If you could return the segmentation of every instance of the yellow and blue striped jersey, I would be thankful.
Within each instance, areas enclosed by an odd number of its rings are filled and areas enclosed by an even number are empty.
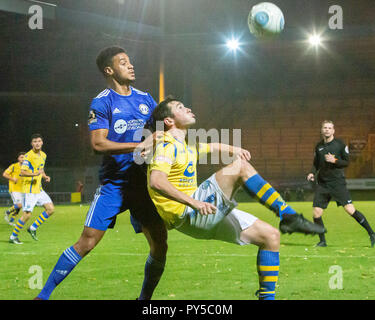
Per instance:
[[[31,173],[37,173],[40,169],[44,169],[46,158],[46,154],[42,151],[37,153],[31,150],[25,154],[23,163],[22,164],[21,169]],[[42,187],[42,174],[34,177],[23,177],[23,193],[39,193],[43,190]]]
[[[158,170],[167,173],[169,182],[177,189],[190,196],[194,193],[197,188],[197,176],[196,167],[199,154],[210,152],[209,144],[200,143],[193,146],[187,145],[186,141],[180,141],[175,138],[169,133],[165,133],[163,141],[158,143],[155,149],[153,157],[148,169],[147,177],[149,181],[151,171]],[[186,206],[178,202],[165,197],[156,191],[148,187],[150,196],[155,205],[158,212],[165,222],[168,228],[172,228],[184,211]]]
[[[13,178],[16,178],[18,182],[14,183],[13,181],[9,180],[9,192],[22,192],[23,182],[23,177],[20,177],[21,167],[20,163],[18,162],[10,165],[5,171],[5,172]]]

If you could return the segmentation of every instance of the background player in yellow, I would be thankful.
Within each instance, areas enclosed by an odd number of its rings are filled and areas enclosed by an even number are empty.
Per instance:
[[[3,177],[9,180],[9,192],[11,196],[13,202],[13,206],[6,210],[4,219],[11,225],[14,225],[13,220],[14,222],[14,216],[16,216],[19,212],[22,207],[23,199],[22,187],[23,185],[23,177],[20,176],[21,170],[21,166],[24,159],[25,152],[20,152],[17,158],[17,162],[10,165],[3,173]]]
[[[21,169],[21,174],[23,177],[23,192],[24,194],[23,213],[22,217],[18,220],[8,242],[17,244],[21,244],[18,238],[19,233],[30,218],[33,210],[36,205],[45,207],[45,209],[42,213],[27,230],[34,240],[38,240],[36,236],[36,229],[52,215],[54,211],[54,206],[52,200],[42,188],[42,177],[46,182],[50,182],[50,177],[45,174],[44,170],[46,158],[46,154],[42,151],[43,139],[40,134],[34,134],[31,138],[31,143],[32,149],[25,154]]]

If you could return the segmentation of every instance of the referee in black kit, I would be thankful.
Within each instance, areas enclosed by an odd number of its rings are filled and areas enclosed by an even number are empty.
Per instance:
[[[353,217],[369,234],[372,248],[375,243],[375,234],[371,228],[365,216],[354,207],[350,194],[346,186],[346,182],[344,172],[344,168],[348,166],[349,162],[349,151],[344,142],[334,137],[335,129],[332,121],[326,120],[322,122],[321,130],[322,140],[316,145],[313,166],[310,173],[306,176],[308,181],[315,181],[315,176],[317,181],[313,203],[313,215],[314,223],[325,227],[322,218],[324,208],[326,209],[331,199],[335,200],[338,206],[341,205],[349,215]],[[325,238],[325,234],[319,234],[320,241],[316,246],[323,247],[327,246]]]

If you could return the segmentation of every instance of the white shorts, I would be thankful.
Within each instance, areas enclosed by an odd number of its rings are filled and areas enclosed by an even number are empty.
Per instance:
[[[200,214],[190,207],[186,207],[183,217],[183,221],[176,229],[181,232],[194,238],[201,239],[219,240],[242,245],[249,244],[241,240],[240,236],[241,232],[251,226],[257,219],[255,216],[234,208],[238,204],[233,200],[229,200],[224,194],[217,183],[214,175],[213,175],[201,184],[192,196],[195,200],[210,202],[214,204],[217,209],[215,214],[203,215]]]
[[[23,204],[24,194],[20,192],[10,192],[11,198],[13,202],[13,204]]]
[[[52,203],[51,199],[45,191],[41,191],[41,192],[36,194],[32,193],[28,193],[24,194],[24,196],[23,211],[30,212],[32,212],[35,206],[43,206],[48,203]]]

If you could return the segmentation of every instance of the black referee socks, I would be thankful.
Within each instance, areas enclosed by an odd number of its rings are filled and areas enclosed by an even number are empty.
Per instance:
[[[363,214],[357,210],[356,210],[352,216],[363,228],[365,228],[369,235],[373,234],[374,233],[367,220]]]

